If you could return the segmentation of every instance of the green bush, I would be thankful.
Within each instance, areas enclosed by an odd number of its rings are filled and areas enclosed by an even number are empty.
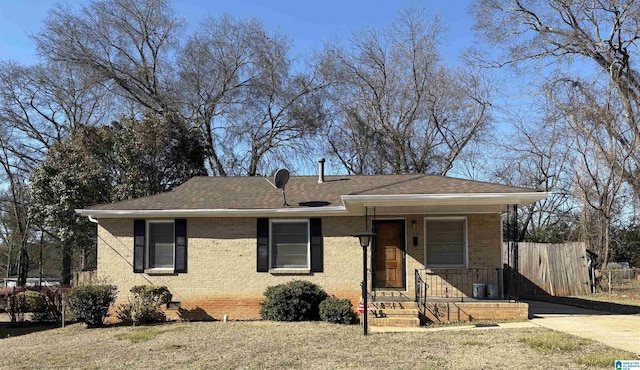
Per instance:
[[[342,299],[332,296],[321,302],[319,306],[319,313],[322,320],[326,322],[342,324],[351,324],[355,316],[350,300],[346,298]]]
[[[67,298],[68,305],[76,319],[86,323],[88,327],[97,327],[103,325],[103,321],[108,315],[108,309],[115,301],[117,294],[117,287],[109,284],[91,284],[87,285],[77,286],[71,289]]]
[[[128,299],[128,303],[120,305],[117,312],[117,316],[124,324],[135,325],[160,322],[166,321],[166,317],[160,306],[168,303],[172,300],[172,295],[166,286],[146,285],[138,285],[130,289],[131,294]]]
[[[274,286],[268,287],[264,294],[265,298],[261,303],[260,315],[264,319],[278,321],[308,321],[319,320],[319,304],[328,297],[327,293],[317,285],[306,281],[299,280],[295,280],[290,282]]]
[[[16,294],[16,296],[9,299],[6,309],[10,314],[29,313],[33,313],[33,319],[36,321],[43,321],[50,320],[51,316],[49,311],[49,307],[44,296],[39,292],[27,290]]]

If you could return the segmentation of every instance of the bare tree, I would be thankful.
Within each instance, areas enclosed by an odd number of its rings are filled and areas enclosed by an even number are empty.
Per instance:
[[[327,137],[332,153],[350,173],[437,173],[445,175],[469,145],[480,137],[488,127],[490,90],[486,80],[480,75],[467,70],[447,68],[440,62],[437,47],[442,28],[437,19],[426,21],[423,12],[411,8],[406,10],[391,24],[381,30],[367,29],[355,34],[347,47],[335,44],[326,45],[323,57],[323,77],[331,84],[328,93],[331,104],[331,122]]]
[[[181,81],[180,89],[183,95],[185,115],[200,128],[204,136],[208,155],[208,166],[213,174],[224,176],[228,174],[251,175],[266,171],[275,162],[287,163],[286,158],[301,148],[303,143],[314,135],[323,122],[322,107],[318,93],[323,87],[311,73],[294,73],[289,55],[290,41],[279,33],[267,33],[261,23],[255,20],[244,21],[224,16],[218,18],[208,17],[201,25],[199,30],[188,40],[179,58],[178,69]]]
[[[497,64],[501,65],[531,62],[540,67],[552,67],[563,72],[551,76],[554,80],[553,94],[555,100],[568,115],[580,114],[594,118],[583,121],[572,118],[572,123],[581,134],[587,134],[589,141],[600,153],[601,157],[613,171],[621,170],[622,177],[632,188],[636,195],[640,195],[640,184],[638,171],[640,164],[640,128],[638,124],[640,97],[640,76],[635,66],[638,56],[638,42],[640,38],[640,3],[626,0],[597,1],[577,0],[562,1],[558,0],[535,1],[530,0],[477,0],[473,8],[479,30],[496,46],[508,52]],[[607,151],[611,140],[615,141],[621,150],[611,153]],[[606,135],[588,136],[592,132],[605,133]],[[601,115],[605,111],[609,111],[606,116]]]
[[[251,66],[254,61],[252,55],[255,48],[252,46],[256,35],[265,35],[262,26],[255,20],[245,22],[226,16],[219,18],[209,17],[204,20],[198,30],[189,38],[178,59],[178,69],[185,116],[196,124],[202,131],[208,154],[208,165],[212,173],[222,176],[227,176],[227,165],[223,161],[219,147],[224,138],[226,120],[234,104],[238,104],[239,90],[256,77],[254,70]]]
[[[156,112],[160,112],[177,109],[172,87],[175,82],[173,68],[177,42],[176,35],[182,24],[165,0],[93,0],[76,13],[69,7],[60,6],[52,11],[45,21],[43,29],[35,38],[39,54],[47,60],[67,63],[93,76],[95,80],[110,88],[115,93],[124,98],[124,102],[131,101],[143,108]]]
[[[0,137],[0,167],[2,171],[2,178],[8,189],[0,196],[0,238],[7,249],[6,274],[8,278],[13,268],[17,265],[17,285],[25,286],[29,266],[29,258],[27,247],[30,240],[30,226],[31,220],[27,213],[28,201],[28,194],[27,179],[23,176],[24,174],[15,163],[15,158],[3,143],[4,139]],[[11,260],[17,257],[17,261]]]
[[[99,124],[109,117],[104,107],[109,106],[110,100],[108,95],[101,87],[94,84],[86,76],[67,65],[50,63],[46,65],[22,66],[12,62],[0,62],[0,126],[5,136],[0,144],[16,161],[16,165],[21,171],[28,172],[43,159],[51,146],[64,140],[77,124]]]
[[[618,158],[623,158],[627,155],[618,152],[622,149],[616,141],[610,138],[604,130],[600,128],[599,132],[594,131],[578,136],[578,144],[575,149],[579,156],[580,161],[576,164],[575,175],[575,197],[582,203],[581,222],[581,233],[582,239],[587,241],[589,247],[599,255],[599,261],[604,267],[609,263],[612,247],[612,229],[616,221],[622,218],[624,207],[628,200],[625,196],[625,190],[621,167],[617,166],[612,169],[608,164],[608,159],[601,154],[602,148],[596,148],[591,144],[595,138],[600,145],[606,145],[607,156]]]
[[[521,114],[514,113],[509,115],[509,119],[513,124],[514,133],[505,137],[499,147],[499,154],[495,155],[490,171],[494,181],[551,193],[549,197],[533,204],[521,207],[518,240],[540,242],[560,242],[568,239],[574,226],[574,209],[572,191],[573,138],[549,107],[541,107],[548,112],[542,118],[530,114],[523,118]]]

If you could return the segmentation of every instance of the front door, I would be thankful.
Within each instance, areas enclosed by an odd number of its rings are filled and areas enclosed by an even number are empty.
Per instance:
[[[375,231],[376,235],[375,244],[375,288],[404,288],[404,282],[403,254],[404,246],[404,221],[397,220],[391,221],[375,221]]]

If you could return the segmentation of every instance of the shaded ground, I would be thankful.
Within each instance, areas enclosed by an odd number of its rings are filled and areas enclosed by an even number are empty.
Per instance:
[[[614,350],[597,342],[580,340],[578,346],[565,347],[557,344],[578,341],[578,338],[540,328],[464,331],[431,331],[395,333],[377,333],[364,337],[359,326],[342,326],[323,323],[281,323],[258,321],[254,322],[209,322],[179,323],[145,327],[111,327],[100,329],[88,329],[79,324],[53,330],[1,340],[3,359],[0,364],[4,368],[237,368],[296,368],[313,369],[336,368],[364,368],[487,369],[612,368],[614,359],[634,359],[632,354]],[[545,350],[540,350],[538,342],[543,343]]]
[[[549,329],[560,331],[585,338],[596,340],[612,347],[640,354],[640,315],[630,314],[617,314],[609,312],[538,301],[529,301],[529,312],[533,323]],[[572,302],[582,301],[575,298]],[[615,305],[623,307],[626,305]]]
[[[599,295],[594,295],[575,297],[533,296],[535,297],[527,297],[527,301],[536,301],[547,302],[601,311],[618,314],[640,314],[640,298],[638,299],[631,297],[624,297],[600,293]]]
[[[13,337],[48,330],[55,329],[60,327],[60,323],[32,323],[28,322],[19,324],[12,326],[10,322],[0,322],[0,338]]]

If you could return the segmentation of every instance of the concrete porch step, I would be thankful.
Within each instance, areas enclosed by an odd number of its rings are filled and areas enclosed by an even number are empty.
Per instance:
[[[380,310],[409,310],[418,308],[417,303],[413,301],[388,301],[380,302],[376,301],[370,303],[370,308]]]
[[[369,326],[382,327],[420,327],[420,319],[417,317],[372,317],[368,318],[368,322]]]
[[[377,291],[372,293],[372,300],[380,302],[394,302],[392,301],[401,302],[408,302],[413,301],[413,297],[408,297],[405,292],[391,291]]]
[[[419,317],[419,311],[416,307],[415,309],[371,309],[370,312],[374,313],[376,317]]]
[[[370,306],[369,310],[370,314],[368,321],[370,326],[387,327],[420,327],[419,311],[416,302],[398,301],[390,301],[388,302],[373,302]]]

